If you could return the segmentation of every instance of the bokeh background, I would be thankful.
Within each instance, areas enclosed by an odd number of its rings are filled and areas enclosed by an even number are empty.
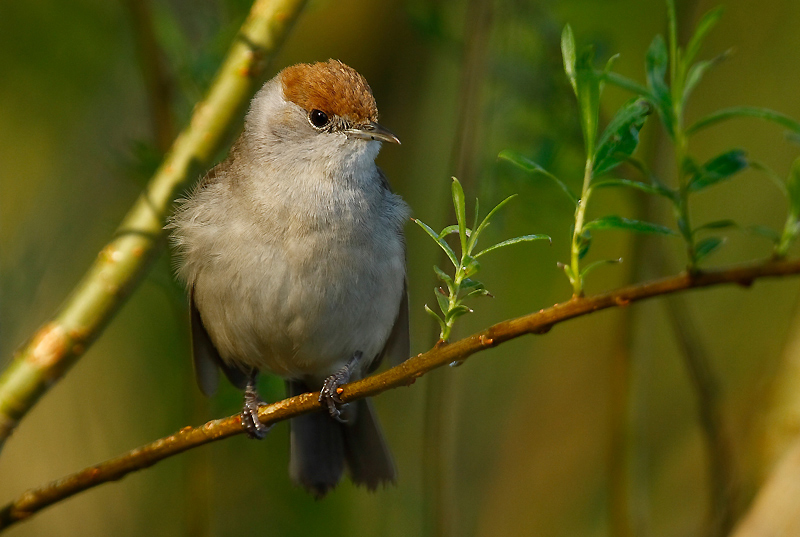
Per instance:
[[[602,313],[559,325],[547,335],[519,339],[375,399],[401,472],[398,485],[371,495],[346,483],[318,502],[288,482],[287,424],[277,425],[263,443],[238,437],[193,451],[70,499],[9,530],[10,536],[133,535],[304,535],[599,536],[625,533],[658,536],[699,534],[708,522],[708,457],[698,419],[698,403],[662,299]],[[553,187],[495,159],[500,150],[511,147],[550,167],[577,188],[581,174],[581,141],[574,101],[561,68],[559,37],[564,23],[572,24],[579,43],[595,43],[600,60],[620,52],[616,71],[643,81],[643,56],[652,37],[666,30],[666,9],[662,0],[391,0],[312,0],[269,72],[297,62],[339,58],[365,75],[374,90],[384,123],[398,134],[404,145],[385,148],[378,161],[418,217],[437,228],[452,222],[448,178],[456,174],[485,208],[512,193],[520,194],[488,232],[496,240],[523,233],[550,233],[554,244],[520,244],[486,258],[481,278],[496,297],[473,302],[476,311],[457,325],[454,337],[570,298],[570,287],[555,263],[567,257],[571,210]],[[248,8],[246,0],[152,0],[148,3],[77,0],[70,2],[5,2],[0,12],[0,366],[60,304],[110,236],[160,158],[138,48],[143,30],[136,13],[146,6],[168,75],[172,129],[184,125]],[[27,489],[191,425],[239,411],[241,395],[229,386],[207,401],[194,385],[189,355],[186,301],[166,250],[97,343],[27,416],[0,456],[0,503]],[[679,307],[711,360],[739,485],[736,508],[746,507],[796,422],[792,363],[799,358],[796,279],[757,282],[751,289],[717,288],[689,293]],[[800,4],[794,0],[677,2],[684,36],[706,10],[724,4],[727,12],[700,52],[706,58],[734,46],[734,55],[706,77],[687,112],[690,120],[722,107],[742,104],[767,106],[800,119]],[[624,257],[625,264],[599,269],[588,281],[589,293],[680,270],[685,261],[679,245],[667,239],[638,240],[621,232],[597,234],[591,256]],[[786,202],[763,174],[749,172],[695,197],[695,221],[724,218],[781,228]],[[800,151],[776,126],[740,119],[695,137],[691,150],[701,161],[738,146],[784,176]],[[432,264],[443,262],[434,244],[415,226],[408,228],[413,353],[429,349],[437,334],[422,305],[434,302]],[[732,230],[725,248],[707,261],[711,266],[768,257],[769,244],[749,234]],[[640,154],[670,178],[670,150],[658,122],[645,125]],[[642,199],[610,191],[594,199],[594,214],[641,215]],[[628,95],[609,86],[601,113],[606,120]],[[265,377],[260,391],[269,401],[282,397],[282,383]],[[620,525],[612,498],[629,498],[629,519]],[[647,210],[656,219],[673,226],[668,209],[655,204]]]

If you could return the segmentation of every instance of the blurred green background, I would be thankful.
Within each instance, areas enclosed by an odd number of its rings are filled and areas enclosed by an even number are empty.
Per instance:
[[[318,502],[288,482],[287,424],[277,426],[263,443],[240,437],[203,447],[68,500],[11,529],[8,535],[253,535],[288,536],[330,533],[353,535],[562,536],[611,534],[612,443],[613,403],[628,392],[625,472],[631,525],[641,536],[693,535],[703,528],[709,511],[707,459],[693,390],[661,300],[570,321],[544,336],[525,337],[479,355],[460,367],[437,371],[408,388],[387,392],[375,400],[399,466],[399,485],[371,495],[346,483]],[[644,52],[655,33],[665,33],[666,9],[661,0],[556,1],[488,0],[312,0],[270,70],[271,75],[291,63],[339,58],[368,78],[381,111],[381,122],[396,132],[404,145],[385,148],[378,161],[418,218],[437,228],[452,222],[448,178],[456,174],[485,208],[514,192],[521,194],[489,230],[489,241],[527,233],[549,233],[555,242],[517,245],[486,258],[481,278],[497,298],[473,302],[476,312],[458,324],[453,337],[568,299],[571,289],[555,263],[567,257],[571,210],[553,187],[495,160],[499,150],[512,147],[550,167],[577,187],[582,171],[582,146],[574,102],[561,68],[559,37],[564,23],[572,24],[579,43],[596,43],[600,60],[621,52],[615,70],[642,81]],[[71,2],[5,2],[0,17],[0,365],[55,310],[111,235],[158,160],[130,2],[79,0]],[[228,385],[214,400],[204,400],[194,384],[189,356],[186,305],[166,251],[97,343],[24,420],[0,456],[0,503],[27,489],[191,425],[239,411],[241,395]],[[749,501],[780,448],[781,407],[794,405],[787,367],[798,358],[795,279],[758,282],[752,289],[718,288],[687,294],[685,304],[720,381],[722,407],[741,484],[740,507]],[[684,36],[707,9],[725,4],[726,14],[703,48],[704,58],[735,46],[735,54],[711,73],[697,91],[687,112],[690,121],[723,106],[764,105],[800,119],[800,4],[794,0],[677,2]],[[248,8],[245,0],[153,0],[150,6],[154,31],[169,75],[175,126],[184,125]],[[695,222],[731,217],[743,224],[782,226],[786,203],[762,173],[748,172],[695,198]],[[740,147],[784,176],[800,150],[773,125],[741,119],[704,132],[693,140],[692,152],[701,162],[731,147]],[[422,306],[432,302],[433,264],[442,262],[436,247],[416,226],[408,226],[413,353],[429,349],[437,335]],[[642,243],[645,261],[600,269],[589,278],[588,293],[679,270],[685,261],[678,242],[656,237]],[[709,260],[710,266],[769,256],[767,241],[732,231],[725,248]],[[644,128],[640,153],[668,177],[671,150],[657,121]],[[591,256],[633,257],[634,238],[620,232],[597,234]],[[639,199],[612,191],[593,199],[595,214],[637,215]],[[629,95],[608,87],[601,114],[607,119]],[[282,397],[282,383],[264,378],[261,392],[269,401]],[[655,203],[654,212],[664,224],[674,225],[666,208]]]

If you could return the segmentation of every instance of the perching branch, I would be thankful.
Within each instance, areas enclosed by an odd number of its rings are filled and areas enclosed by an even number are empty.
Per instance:
[[[211,85],[205,100],[197,104],[190,123],[176,139],[168,155],[122,222],[113,239],[106,246],[57,314],[33,335],[15,355],[14,359],[0,377],[0,447],[25,414],[47,390],[85,351],[99,335],[133,289],[155,255],[164,223],[176,195],[189,179],[210,163],[224,141],[225,135],[261,82],[267,60],[274,54],[306,0],[255,0],[250,12]]]
[[[521,317],[500,322],[483,331],[449,344],[439,344],[427,352],[411,358],[402,364],[384,372],[347,385],[342,388],[341,399],[346,402],[378,394],[390,389],[413,384],[417,378],[434,369],[453,362],[462,362],[473,354],[526,334],[542,334],[548,332],[555,324],[600,310],[627,306],[633,302],[686,290],[731,283],[749,287],[756,279],[800,274],[800,260],[787,261],[770,261],[759,264],[734,267],[693,274],[686,273],[642,284],[633,285],[595,296],[579,297]],[[200,427],[185,427],[175,434],[138,448],[122,455],[34,489],[30,489],[0,511],[0,530],[25,519],[42,509],[80,492],[106,482],[117,480],[134,471],[148,467],[163,459],[202,445],[243,432],[239,415],[211,421]],[[321,409],[323,405],[318,400],[318,393],[309,393],[283,400],[260,408],[258,417],[262,423],[269,425],[302,414]]]

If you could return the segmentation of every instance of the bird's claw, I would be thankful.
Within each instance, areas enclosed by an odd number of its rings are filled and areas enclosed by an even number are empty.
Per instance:
[[[357,351],[350,360],[343,368],[326,378],[320,391],[319,401],[327,406],[328,412],[331,417],[341,423],[347,423],[347,419],[342,417],[342,410],[348,405],[340,398],[340,387],[349,382],[354,368],[362,356],[361,352]]]
[[[248,437],[252,439],[264,439],[271,427],[261,423],[258,417],[259,407],[265,404],[259,397],[255,387],[255,373],[253,373],[246,387],[244,397],[244,406],[240,414],[242,425]]]

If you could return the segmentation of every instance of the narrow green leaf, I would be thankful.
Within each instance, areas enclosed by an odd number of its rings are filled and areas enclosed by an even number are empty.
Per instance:
[[[477,197],[476,198],[475,203],[474,216],[472,230],[476,230],[479,224],[478,218],[479,220],[479,201]],[[471,254],[472,250],[476,246],[476,241],[470,241],[469,246],[469,250],[468,248],[467,254]],[[471,229],[467,236],[471,236]]]
[[[439,280],[445,283],[448,287],[448,288],[452,290],[453,280],[448,274],[438,267],[435,264],[433,268]]]
[[[695,261],[698,262],[706,257],[721,247],[725,242],[724,238],[718,237],[709,237],[697,243],[695,249]]]
[[[764,172],[771,181],[788,200],[789,194],[786,183],[783,177],[779,176],[775,171],[761,162],[750,159],[749,163],[750,167],[760,171]]]
[[[601,266],[609,264],[617,264],[622,263],[622,257],[617,259],[606,259],[595,261],[591,263],[585,267],[580,271],[580,275],[582,279],[589,273],[595,269]]]
[[[636,189],[646,193],[661,196],[670,199],[674,199],[674,193],[670,190],[663,187],[657,184],[651,184],[623,179],[609,179],[596,182],[592,184],[592,189],[611,187],[624,187]]]
[[[459,232],[459,226],[456,224],[452,225],[450,225],[444,228],[438,235],[439,238],[443,239],[447,236],[451,234],[454,234]]]
[[[665,79],[668,66],[668,56],[666,44],[662,36],[657,35],[652,42],[647,52],[645,61],[646,73],[646,77],[649,89],[655,98],[654,103],[670,136],[674,137],[673,115],[671,94]]]
[[[504,150],[499,154],[498,158],[509,161],[524,170],[533,173],[539,173],[552,180],[557,187],[569,198],[573,205],[577,206],[578,198],[576,194],[563,182],[557,177],[545,169],[535,162],[511,150]]]
[[[693,35],[690,39],[686,47],[683,60],[685,65],[691,64],[699,51],[703,41],[708,34],[719,21],[724,11],[723,6],[718,6],[705,14],[698,24]]]
[[[694,64],[689,71],[685,83],[683,93],[683,102],[686,103],[690,95],[696,86],[708,70],[717,65],[728,58],[731,53],[731,48],[721,54],[709,60],[700,61]]]
[[[489,224],[491,220],[496,213],[500,209],[517,195],[513,194],[502,201],[491,210],[483,220],[476,230],[474,232],[470,240],[468,247],[468,251],[472,251],[480,234]]]
[[[562,31],[561,46],[564,68],[565,72],[577,97],[578,92],[576,77],[576,50],[574,36],[571,26],[567,24]]]
[[[693,234],[696,234],[701,231],[713,229],[721,229],[738,228],[739,226],[735,221],[728,219],[723,219],[725,220],[720,220],[709,222],[698,227],[693,230]]]
[[[616,215],[608,215],[591,221],[584,226],[585,230],[594,229],[598,230],[613,229],[617,229],[643,233],[668,235],[673,236],[679,236],[674,230],[654,223],[643,221],[624,218]]]
[[[787,179],[786,187],[788,194],[790,205],[790,210],[792,214],[800,216],[800,156],[793,163]]]
[[[445,317],[445,322],[451,322],[467,313],[471,313],[474,311],[467,306],[460,304],[449,311]]]
[[[461,282],[461,290],[464,292],[470,292],[474,290],[481,290],[486,288],[483,283],[479,281],[467,278]]]
[[[459,264],[454,252],[450,246],[441,238],[439,238],[438,234],[432,229],[424,223],[418,219],[411,219],[416,223],[439,245],[446,254],[456,268]]]
[[[639,133],[647,117],[652,111],[652,105],[645,99],[637,98],[629,101],[623,105],[608,125],[599,140],[597,150],[594,156],[593,175],[599,175],[611,170],[627,159],[635,150],[639,141]]]
[[[465,202],[465,197],[463,189],[459,181],[453,176],[451,187],[453,202],[454,207],[458,224],[459,235],[462,252],[466,252],[467,240],[466,225]]]
[[[777,245],[781,239],[781,234],[775,230],[766,226],[760,225],[752,225],[745,229],[750,233],[764,237],[768,239],[772,242]]]
[[[635,81],[617,73],[611,72],[596,73],[598,74],[596,75],[606,82],[645,98],[654,104],[657,100],[656,96],[646,87]]]
[[[477,258],[484,254],[496,249],[521,242],[524,242],[540,240],[549,240],[552,244],[552,240],[548,235],[539,234],[537,235],[526,235],[506,240],[489,247],[478,253],[473,257]]]
[[[425,303],[424,307],[425,311],[434,318],[435,318],[438,323],[440,327],[441,332],[443,333],[446,327],[445,321]]]
[[[700,170],[694,174],[688,185],[688,192],[697,192],[722,181],[730,179],[737,173],[746,168],[748,164],[744,151],[739,149],[735,149],[722,154],[710,160],[702,166]]]
[[[449,297],[441,293],[441,288],[434,288],[434,293],[441,311],[442,313],[446,315],[449,309]]]
[[[592,243],[592,236],[590,232],[584,227],[583,231],[578,237],[577,243],[579,248],[578,259],[581,260],[587,255]]]
[[[476,289],[469,292],[465,295],[464,296],[465,299],[468,298],[478,295],[479,296],[487,296],[492,297],[493,295],[486,289],[484,288],[480,288],[482,289]]]
[[[464,273],[466,277],[470,277],[479,271],[481,266],[475,257],[467,255],[464,258]]]
[[[709,115],[699,120],[686,130],[686,135],[691,135],[703,129],[720,122],[735,118],[746,117],[751,117],[761,119],[775,123],[791,131],[796,134],[800,134],[800,122],[784,114],[766,108],[741,106],[720,110]]]
[[[601,79],[596,75],[593,64],[594,60],[594,48],[590,46],[584,49],[579,56],[576,65],[576,71],[577,99],[579,107],[579,114],[585,145],[586,155],[594,155],[596,146],[598,126]]]

